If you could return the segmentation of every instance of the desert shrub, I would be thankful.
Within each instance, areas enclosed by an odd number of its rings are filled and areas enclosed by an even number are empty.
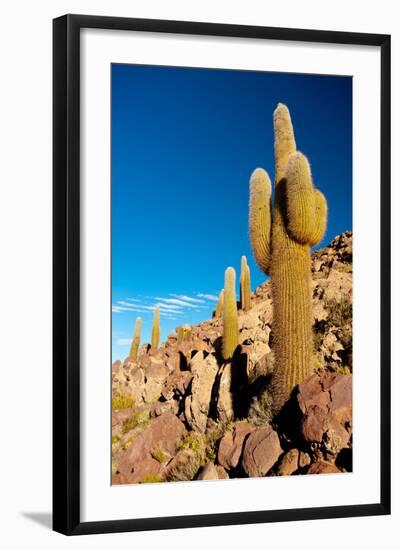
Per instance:
[[[344,295],[339,302],[333,299],[328,301],[325,306],[328,312],[328,316],[327,321],[331,326],[341,327],[347,321],[352,319],[352,300],[351,296]]]
[[[122,424],[122,433],[124,434],[138,427],[144,428],[147,427],[150,422],[148,412],[144,411],[140,412],[141,411],[135,411],[132,415],[124,420]]]
[[[206,437],[202,434],[195,432],[189,432],[182,440],[179,446],[179,450],[183,450],[187,449],[193,452],[199,460],[200,465],[204,465],[206,460]]]
[[[133,437],[129,437],[123,441],[121,446],[123,450],[125,450],[133,443],[134,439]]]
[[[132,395],[124,394],[120,393],[122,394],[117,394],[112,396],[112,409],[113,411],[130,408],[134,408],[135,404],[135,401]]]
[[[119,435],[112,435],[112,444],[113,446],[119,443],[120,439],[121,439]]]
[[[153,458],[157,460],[160,464],[167,462],[170,457],[170,456],[161,449],[155,449],[150,452]]]
[[[341,264],[335,267],[334,269],[339,272],[344,273],[352,273],[352,263],[348,263],[344,264]]]
[[[145,476],[140,480],[140,483],[157,483],[162,482],[162,478],[157,474],[149,474]]]

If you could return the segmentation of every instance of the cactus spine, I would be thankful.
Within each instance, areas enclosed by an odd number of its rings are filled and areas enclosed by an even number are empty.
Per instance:
[[[240,289],[240,299],[241,309],[244,311],[248,311],[251,306],[251,292],[250,273],[250,269],[247,263],[246,256],[242,256],[241,263]]]
[[[136,361],[137,359],[139,346],[140,344],[140,336],[142,324],[142,319],[138,316],[135,323],[134,334],[131,345],[129,357],[133,360]]]
[[[327,211],[327,203],[322,193],[314,188],[307,158],[297,150],[289,111],[285,105],[279,103],[274,113],[275,155],[275,186],[273,216],[268,215],[271,211],[271,184],[267,173],[261,169],[255,169],[250,180],[250,211],[249,215],[250,237],[255,258],[259,266],[266,274],[271,276],[274,314],[273,331],[273,346],[275,358],[275,365],[272,381],[272,393],[275,412],[278,412],[289,397],[293,388],[307,377],[312,368],[311,268],[310,249],[322,239],[326,227]]]
[[[224,302],[223,307],[223,341],[222,352],[224,360],[231,358],[238,344],[239,335],[238,324],[238,319],[236,298],[235,281],[236,277],[234,269],[232,267],[228,267],[225,272]]]
[[[157,305],[154,311],[153,328],[152,326],[151,344],[152,348],[153,348],[157,349],[159,344],[160,338],[160,307],[161,306]]]
[[[224,289],[222,289],[220,293],[215,312],[215,317],[219,318],[222,317],[223,313],[224,295]]]

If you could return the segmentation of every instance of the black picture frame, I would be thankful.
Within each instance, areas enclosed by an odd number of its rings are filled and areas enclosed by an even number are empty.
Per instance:
[[[66,15],[53,20],[53,244],[53,490],[53,530],[68,535],[228,525],[380,515],[390,514],[390,36],[386,35],[207,23],[79,15]],[[369,504],[229,513],[90,522],[81,522],[80,517],[80,31],[85,28],[110,29],[140,32],[151,32],[261,39],[370,46],[378,46],[381,52],[381,126],[380,147],[381,161],[380,182],[381,204],[381,263],[380,267],[381,285],[380,299],[381,303],[380,397],[381,403],[380,479],[381,491],[379,502]]]

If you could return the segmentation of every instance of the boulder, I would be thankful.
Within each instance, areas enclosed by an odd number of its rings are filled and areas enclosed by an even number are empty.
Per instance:
[[[132,415],[132,408],[128,408],[124,409],[121,409],[117,411],[113,411],[112,416],[112,426],[115,426],[121,423]]]
[[[121,361],[119,360],[117,360],[112,363],[112,373],[118,372],[121,369],[122,365]]]
[[[249,477],[258,477],[265,476],[275,464],[283,452],[280,443],[277,433],[269,426],[265,427],[259,428],[252,432],[247,438],[244,447],[242,459],[241,463],[244,470]]]
[[[193,376],[191,386],[191,394],[185,399],[185,414],[187,422],[193,430],[204,433],[206,429],[213,386],[218,369],[217,361],[214,355],[208,354],[205,358],[203,351],[198,351],[191,360],[189,366],[191,372]]]
[[[122,454],[117,467],[117,472],[129,480],[129,484],[139,482],[148,475],[155,474],[159,474],[161,467],[160,462],[153,457],[152,452],[156,450],[171,456],[175,455],[182,437],[186,434],[186,430],[182,422],[173,413],[165,413],[153,421],[151,425],[134,438],[133,442]]]
[[[279,476],[286,476],[291,475],[298,469],[299,463],[299,450],[294,448],[290,450],[284,455],[278,468],[277,472]]]
[[[177,415],[179,408],[178,402],[175,400],[170,400],[168,401],[158,401],[150,406],[149,412],[151,418],[156,417],[168,412]]]
[[[201,465],[200,457],[197,453],[190,449],[181,449],[168,465],[163,474],[163,478],[167,481],[188,481],[193,480]]]
[[[307,466],[311,463],[311,459],[309,454],[307,452],[301,451],[300,450],[298,464],[300,468],[303,468]]]
[[[187,392],[193,377],[192,373],[188,371],[182,371],[178,370],[171,373],[165,381],[162,391],[162,396],[167,400],[175,399],[183,397]]]
[[[165,364],[158,359],[151,356],[149,356],[150,362],[150,366],[145,369],[145,383],[143,393],[143,398],[146,403],[152,403],[156,401],[160,398],[163,386],[168,375],[169,371]]]
[[[352,376],[327,372],[313,374],[300,384],[297,398],[300,409],[303,416],[301,422],[301,433],[305,440],[311,443],[319,443],[326,453],[335,456],[344,448],[349,446],[351,435],[352,405]]]
[[[241,456],[245,438],[255,429],[252,425],[245,421],[235,423],[233,430],[226,432],[220,442],[218,450],[218,463],[228,470],[237,466]]]
[[[219,420],[223,422],[228,422],[234,417],[233,398],[231,389],[232,385],[232,363],[228,362],[221,366],[219,374],[219,381],[217,403],[217,412]]]
[[[130,396],[133,398],[136,405],[140,405],[143,401],[142,397],[143,393],[145,379],[143,369],[139,367],[136,363],[130,362],[125,362],[124,367],[113,372],[112,381],[113,393],[118,394],[125,394]]]
[[[310,466],[307,472],[307,474],[316,474],[337,473],[341,473],[341,469],[340,471],[335,465],[328,462],[322,461],[317,461]]]
[[[197,478],[199,480],[210,480],[229,479],[228,475],[224,468],[213,463],[209,462],[207,465],[202,468]]]

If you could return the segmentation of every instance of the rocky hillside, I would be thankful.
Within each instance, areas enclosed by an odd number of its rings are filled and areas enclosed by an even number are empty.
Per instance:
[[[273,418],[270,409],[271,402],[268,385],[274,362],[270,347],[273,337],[273,307],[269,280],[258,287],[251,296],[252,308],[247,312],[239,311],[240,343],[231,362],[224,362],[221,356],[222,320],[216,317],[173,335],[157,350],[146,345],[141,348],[137,360],[115,361],[112,367],[112,462],[113,484],[286,475],[351,471],[352,417],[352,232],[345,232],[334,239],[328,247],[315,251],[312,256],[312,284],[315,356],[314,373],[295,389],[289,402],[278,417]]]

